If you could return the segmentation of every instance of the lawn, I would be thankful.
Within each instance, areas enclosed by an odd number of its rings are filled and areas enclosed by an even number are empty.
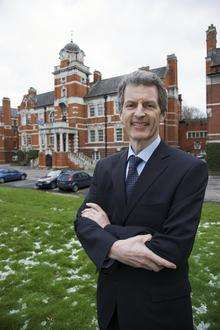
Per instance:
[[[77,195],[73,197],[52,194],[42,191],[37,191],[26,189],[15,189],[0,187],[0,289],[0,329],[65,329],[78,330],[97,329],[95,304],[96,278],[95,268],[82,250],[74,234],[72,220],[73,216],[83,199]],[[193,304],[194,318],[198,330],[205,329],[220,329],[220,322],[219,304],[220,300],[220,285],[219,281],[220,267],[219,255],[220,237],[219,233],[220,225],[220,204],[214,204],[206,203],[203,208],[202,219],[193,253],[190,261],[191,265],[191,281],[193,289]]]

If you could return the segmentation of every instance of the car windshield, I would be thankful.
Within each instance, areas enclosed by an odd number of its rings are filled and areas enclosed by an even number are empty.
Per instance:
[[[71,177],[71,173],[69,172],[70,173],[65,173],[60,176],[59,179],[61,181],[68,181]]]
[[[57,176],[62,172],[59,170],[55,171],[52,171],[48,172],[47,177],[56,177]]]

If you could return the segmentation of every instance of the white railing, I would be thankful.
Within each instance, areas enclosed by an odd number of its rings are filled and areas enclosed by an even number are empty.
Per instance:
[[[86,170],[94,170],[96,163],[96,161],[91,158],[80,152],[76,152],[78,153],[68,153],[68,156],[69,160],[80,166],[82,168]]]

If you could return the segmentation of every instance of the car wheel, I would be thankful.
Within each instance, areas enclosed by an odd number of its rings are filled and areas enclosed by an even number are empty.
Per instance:
[[[57,186],[55,182],[52,182],[51,185],[51,189],[55,189]]]
[[[4,178],[0,178],[0,183],[4,183],[5,182]]]
[[[21,177],[21,180],[25,180],[26,178],[27,177],[23,174]]]
[[[78,185],[76,184],[75,183],[72,187],[72,191],[75,192],[79,191],[78,190]]]

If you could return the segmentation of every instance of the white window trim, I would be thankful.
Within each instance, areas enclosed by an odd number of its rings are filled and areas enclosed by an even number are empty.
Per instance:
[[[87,110],[88,116],[89,118],[104,117],[105,115],[105,105],[103,101],[101,100],[98,102],[92,102],[87,104],[88,108],[88,112]],[[101,105],[103,110],[102,114],[100,116],[98,113],[98,106]],[[90,113],[90,106],[93,106],[94,108],[94,116],[91,116]]]
[[[104,142],[104,129],[102,128],[97,128],[97,136],[98,142]],[[99,140],[99,131],[102,131],[103,133],[103,139],[101,140]]]
[[[96,143],[97,141],[97,130],[95,129],[89,129],[88,132],[89,143]],[[91,141],[91,131],[94,131],[95,133],[95,140],[93,141]]]
[[[207,131],[203,130],[199,131],[187,131],[186,134],[187,139],[197,139],[206,138],[207,134]],[[199,136],[196,136],[197,135]]]
[[[117,96],[114,100],[114,114],[116,115],[120,115],[119,98],[118,100]],[[118,103],[118,108],[119,112],[116,111],[117,109],[116,103]]]
[[[114,141],[116,142],[123,142],[124,140],[124,136],[123,127],[119,126],[116,126],[114,129]],[[122,139],[119,141],[117,139],[117,132],[116,134],[117,129],[121,129],[122,131]]]

